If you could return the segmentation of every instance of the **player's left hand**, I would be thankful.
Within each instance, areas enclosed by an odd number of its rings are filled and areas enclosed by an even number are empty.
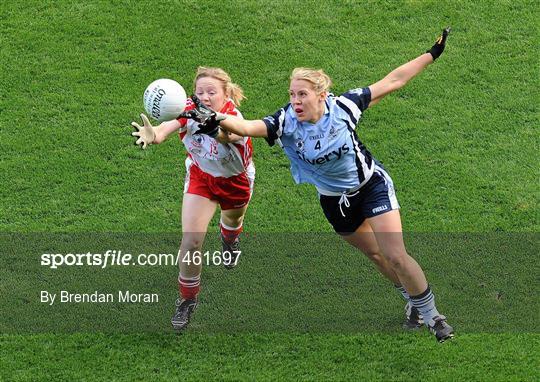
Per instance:
[[[435,43],[426,53],[430,53],[432,56],[434,61],[442,54],[445,48],[445,46],[446,40],[451,30],[451,29],[450,25],[449,27],[445,28],[442,33],[438,38]]]

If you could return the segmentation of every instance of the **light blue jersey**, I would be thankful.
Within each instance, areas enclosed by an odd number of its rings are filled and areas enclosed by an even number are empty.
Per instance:
[[[361,88],[351,90],[339,96],[328,95],[325,102],[325,110],[321,119],[314,124],[297,120],[296,115],[290,103],[272,115],[268,116],[263,119],[267,126],[268,134],[267,140],[271,146],[277,142],[284,150],[291,163],[291,173],[296,183],[310,183],[315,185],[321,194],[340,193],[361,187],[371,178],[375,165],[373,157],[356,136],[355,128],[361,117],[363,112],[368,106],[371,100],[371,94],[369,88]]]

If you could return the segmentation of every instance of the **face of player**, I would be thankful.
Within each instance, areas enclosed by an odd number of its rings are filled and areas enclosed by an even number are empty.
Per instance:
[[[289,90],[290,102],[294,110],[299,121],[304,122],[316,123],[321,118],[324,113],[324,104],[326,96],[326,92],[319,93],[314,90],[313,86],[309,81],[297,79],[293,79],[290,84]]]
[[[222,82],[214,78],[210,77],[201,77],[196,82],[195,93],[202,103],[213,110],[219,112],[225,104],[228,98],[225,92]]]

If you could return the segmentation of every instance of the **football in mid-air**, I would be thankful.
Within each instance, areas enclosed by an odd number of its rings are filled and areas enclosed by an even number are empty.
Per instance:
[[[186,104],[186,93],[182,86],[174,80],[168,79],[158,79],[150,84],[145,90],[143,98],[144,107],[148,115],[160,122],[176,119],[180,113],[184,111]]]

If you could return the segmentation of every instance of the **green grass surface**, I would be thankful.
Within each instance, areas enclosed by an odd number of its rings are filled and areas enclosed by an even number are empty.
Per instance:
[[[528,334],[507,335],[464,334],[454,341],[441,346],[430,339],[409,334],[301,335],[187,335],[179,336],[155,335],[76,335],[38,335],[31,337],[13,336],[0,338],[0,353],[4,359],[3,372],[16,380],[35,380],[37,375],[47,380],[202,380],[304,380],[314,381],[329,380],[344,381],[359,380],[410,381],[420,379],[438,381],[462,381],[466,380],[511,381],[535,380],[537,376],[538,360],[535,353],[540,345],[539,337]]]
[[[28,329],[10,307],[20,306],[40,285],[83,284],[93,277],[106,284],[107,273],[86,269],[87,277],[66,268],[55,273],[37,267],[37,252],[18,253],[14,262],[7,243],[0,250],[3,262],[0,271],[0,379],[11,380],[454,380],[538,380],[538,301],[534,291],[538,281],[538,190],[539,8],[537,1],[342,1],[274,1],[189,2],[26,1],[10,0],[0,5],[0,62],[0,231],[16,234],[62,232],[85,234],[90,241],[94,232],[175,233],[179,242],[184,152],[177,138],[143,152],[132,145],[130,122],[142,111],[142,92],[154,78],[174,78],[189,90],[196,66],[222,66],[243,88],[248,98],[240,109],[247,118],[259,118],[286,104],[289,71],[298,65],[324,68],[334,81],[334,93],[375,82],[394,68],[428,49],[443,26],[453,26],[445,54],[409,85],[366,112],[357,132],[370,151],[385,164],[396,184],[405,232],[426,232],[428,239],[411,242],[411,252],[425,268],[446,314],[457,324],[458,339],[440,346],[424,331],[417,334],[398,333],[401,300],[360,255],[346,249],[329,277],[324,271],[328,264],[319,251],[309,263],[309,244],[296,251],[304,267],[298,284],[284,284],[286,293],[305,282],[300,307],[326,301],[316,291],[323,286],[335,305],[341,286],[332,284],[331,276],[343,277],[345,306],[343,316],[364,298],[347,275],[362,277],[358,285],[378,294],[365,300],[369,309],[358,311],[358,321],[369,328],[341,327],[331,334],[317,328],[317,309],[297,309],[296,322],[302,323],[302,313],[312,320],[308,330],[254,330],[244,324],[244,332],[235,333],[233,321],[220,332],[216,326],[236,294],[254,292],[252,303],[265,294],[268,282],[281,273],[279,253],[265,262],[247,262],[232,275],[212,266],[205,271],[204,301],[194,320],[194,330],[178,337],[164,330],[143,334],[63,333],[45,328]],[[281,232],[312,232],[311,244],[331,233],[311,186],[294,186],[284,154],[260,140],[254,142],[257,175],[255,193],[244,225],[249,233],[276,233],[281,243],[288,244]],[[174,294],[174,268],[156,268],[143,274],[168,298]],[[278,294],[272,289],[260,311],[276,306]],[[125,284],[146,282],[136,272],[126,275]],[[285,272],[294,272],[295,257],[284,256]],[[451,241],[438,233],[463,233]],[[37,323],[51,313],[38,309]],[[259,311],[253,313],[258,321],[266,317]],[[526,233],[523,241],[510,232]],[[242,317],[251,317],[247,303]],[[18,321],[21,334],[12,334]],[[209,230],[216,232],[216,218]]]

